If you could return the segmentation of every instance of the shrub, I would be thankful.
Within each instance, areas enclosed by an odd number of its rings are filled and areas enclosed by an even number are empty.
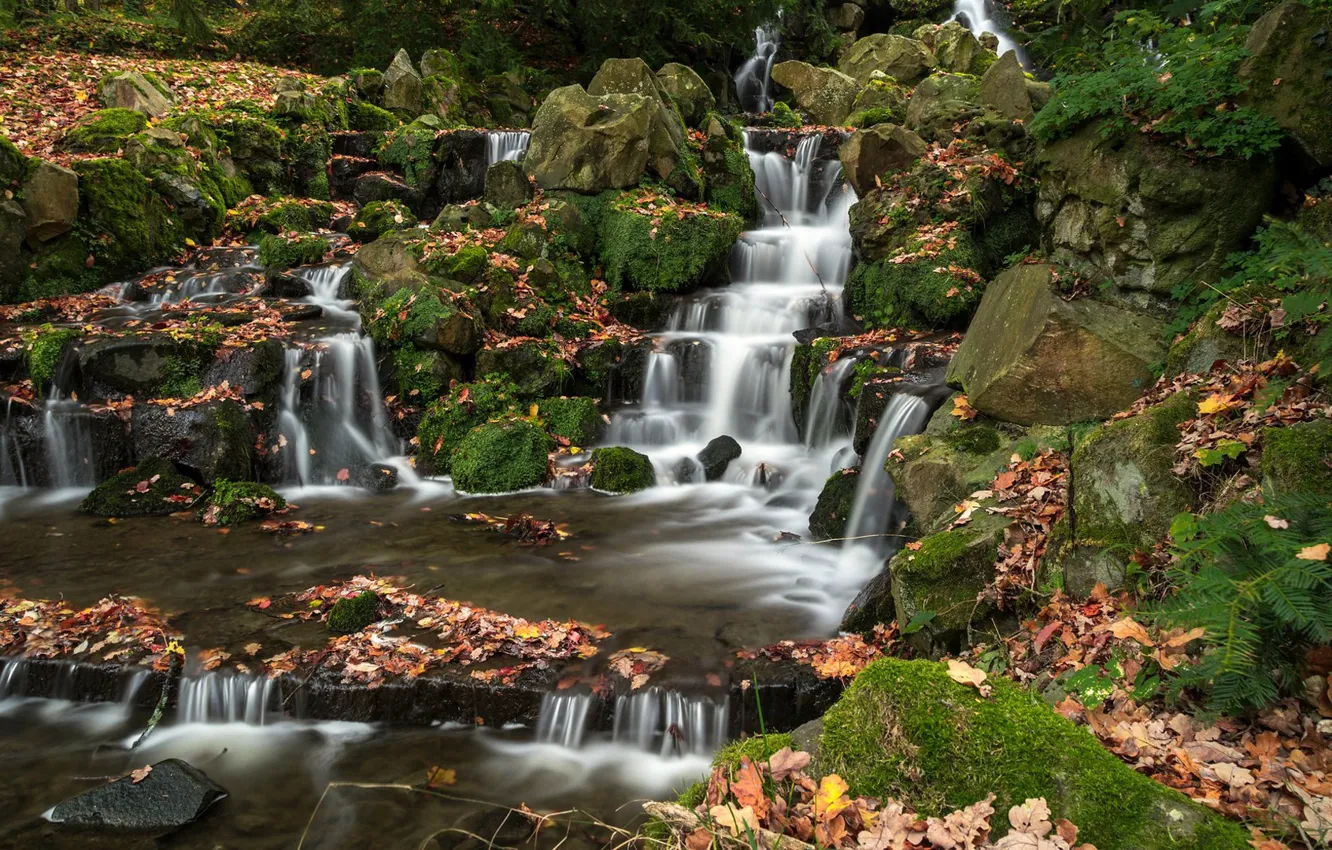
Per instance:
[[[1237,26],[1210,28],[1170,25],[1148,11],[1127,11],[1117,14],[1103,48],[1103,63],[1097,70],[1059,74],[1054,79],[1055,94],[1029,126],[1036,139],[1046,142],[1068,135],[1089,122],[1099,121],[1102,136],[1126,136],[1146,129],[1185,148],[1248,158],[1276,150],[1282,134],[1275,121],[1248,107],[1236,106],[1236,99],[1249,88],[1236,71],[1247,54],[1243,44],[1245,29]]]
[[[371,591],[365,591],[357,596],[339,599],[330,610],[326,619],[326,628],[336,634],[351,634],[360,631],[378,619],[379,597]]]
[[[1197,664],[1181,672],[1182,683],[1206,688],[1211,707],[1224,712],[1262,706],[1300,687],[1299,666],[1307,648],[1332,641],[1332,563],[1327,554],[1327,544],[1332,541],[1332,514],[1327,497],[1314,494],[1289,494],[1258,504],[1238,503],[1211,515],[1179,514],[1171,527],[1175,563],[1171,573],[1176,593],[1153,613],[1158,620],[1177,627],[1205,629],[1207,646]]]
[[[591,486],[598,490],[618,494],[635,492],[654,486],[656,482],[655,471],[649,458],[645,455],[624,447],[612,447],[595,450],[592,457],[593,467]]]
[[[555,449],[555,442],[536,425],[525,420],[512,419],[504,422],[488,423],[468,433],[453,451],[451,463],[454,484],[460,491],[472,493],[505,493],[536,487],[544,483],[549,476],[549,453]]]

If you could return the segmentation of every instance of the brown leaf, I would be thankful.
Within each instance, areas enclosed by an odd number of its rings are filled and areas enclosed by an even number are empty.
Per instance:
[[[772,755],[769,759],[769,767],[774,781],[782,781],[807,767],[811,759],[811,755],[806,752],[793,750],[789,746],[783,748]]]
[[[144,781],[151,772],[153,770],[152,765],[147,765],[143,767],[130,772],[129,777],[130,775],[132,784],[138,784]]]

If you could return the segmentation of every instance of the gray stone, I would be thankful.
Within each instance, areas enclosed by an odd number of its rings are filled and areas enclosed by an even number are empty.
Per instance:
[[[486,172],[484,193],[483,198],[485,202],[500,209],[510,210],[525,204],[533,199],[534,191],[528,176],[519,163],[512,161],[503,161],[491,165]]]
[[[916,132],[926,141],[944,144],[954,138],[954,127],[965,124],[982,113],[979,101],[979,82],[974,76],[940,72],[936,72],[920,83],[913,91],[906,114],[906,126]]]
[[[721,479],[730,463],[741,456],[742,448],[736,440],[729,436],[725,435],[712,439],[696,457],[702,466],[706,481],[714,481]]]
[[[668,101],[668,94],[662,83],[648,65],[640,58],[606,59],[587,87],[587,93],[596,98],[608,94],[634,94],[657,99],[664,102]]]
[[[1325,170],[1332,162],[1332,81],[1329,75],[1332,59],[1332,14],[1325,7],[1320,10],[1294,0],[1288,0],[1261,17],[1251,29],[1246,44],[1249,55],[1240,66],[1239,75],[1250,82],[1250,89],[1241,102],[1276,120],[1317,167]]]
[[[255,438],[246,410],[234,400],[220,400],[183,408],[147,403],[135,404],[131,420],[131,435],[135,457],[157,456],[171,460],[206,483],[221,479],[244,481],[251,478],[251,453]]]
[[[827,17],[829,24],[835,29],[845,32],[855,32],[859,30],[865,21],[865,12],[861,7],[853,3],[844,3],[828,10]]]
[[[835,69],[814,66],[802,61],[791,60],[775,65],[772,70],[772,80],[792,90],[799,105],[815,123],[827,125],[842,125],[851,112],[852,106],[861,87],[852,77]]]
[[[423,77],[442,76],[453,78],[460,74],[460,66],[456,57],[451,51],[443,49],[428,49],[422,53],[420,61],[420,71]]]
[[[22,186],[23,208],[27,218],[27,241],[32,245],[48,241],[71,230],[78,215],[79,202],[78,177],[74,171],[54,163],[42,160],[36,160]]]
[[[856,41],[838,63],[838,69],[863,85],[869,81],[873,71],[881,71],[901,84],[910,86],[927,76],[937,65],[937,60],[927,46],[920,41],[902,36],[878,33]]]
[[[157,117],[166,113],[172,105],[172,99],[156,87],[142,74],[136,71],[125,71],[108,76],[102,81],[99,88],[99,98],[106,108],[123,108],[135,110],[151,117]]]
[[[413,118],[421,114],[423,102],[423,79],[412,64],[410,57],[404,49],[400,49],[384,74],[384,108],[391,110],[398,110]]]
[[[1048,83],[1041,83],[1027,79],[1014,51],[1010,50],[993,63],[981,79],[980,98],[982,105],[997,112],[1007,118],[1025,121],[1030,121],[1038,110],[1048,101],[1050,92]]]
[[[916,133],[895,124],[884,123],[856,131],[839,149],[839,155],[847,178],[859,197],[863,197],[876,187],[875,180],[910,168],[926,151],[928,146]]]
[[[0,296],[6,301],[12,300],[13,290],[21,280],[25,269],[20,249],[28,230],[27,219],[23,208],[17,201],[0,198]]]
[[[228,795],[227,791],[198,769],[179,759],[168,759],[151,765],[151,770],[140,782],[127,775],[112,783],[94,788],[55,806],[47,817],[51,822],[68,826],[120,832],[168,833],[196,820],[211,806]]]
[[[715,109],[716,103],[713,94],[704,81],[691,67],[677,63],[666,63],[657,72],[657,78],[661,87],[676,105],[688,126],[700,128],[710,112]]]

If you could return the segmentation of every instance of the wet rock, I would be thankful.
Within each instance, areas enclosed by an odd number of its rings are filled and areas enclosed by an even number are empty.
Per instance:
[[[700,128],[708,115],[716,106],[715,98],[703,79],[689,66],[674,62],[663,65],[656,74],[659,85],[676,105],[688,126]]]
[[[11,199],[0,199],[0,297],[7,301],[12,299],[11,289],[16,288],[26,271],[26,265],[22,260],[20,249],[28,231],[27,218],[23,208],[18,202]]]
[[[1022,424],[1058,424],[1103,419],[1130,405],[1153,380],[1152,366],[1164,357],[1160,321],[1087,297],[1064,301],[1055,287],[1052,266],[1019,264],[1000,275],[987,289],[964,340],[948,368],[947,383],[966,392],[973,408],[1000,420]]]
[[[397,469],[386,464],[372,463],[354,466],[349,471],[349,484],[371,492],[378,493],[387,492],[397,487],[399,483],[399,474]]]
[[[485,424],[467,434],[458,445],[452,456],[450,466],[455,486],[461,491],[469,493],[501,493],[522,490],[543,485],[549,478],[549,452],[555,449],[555,442],[539,427],[523,419]]]
[[[436,178],[433,195],[434,200],[441,205],[458,203],[481,198],[484,190],[487,170],[486,132],[477,130],[454,130],[439,137],[434,155],[439,170]]]
[[[179,759],[168,759],[152,765],[149,773],[137,782],[129,775],[112,783],[95,788],[59,804],[50,811],[49,820],[72,827],[104,829],[114,831],[168,833],[195,821],[211,806],[228,795],[227,791],[198,769]]]
[[[331,197],[335,199],[349,199],[353,197],[357,180],[364,175],[378,169],[380,164],[372,158],[365,158],[334,155],[329,162],[329,188]]]
[[[719,480],[724,474],[730,462],[740,457],[742,453],[742,448],[736,440],[729,436],[724,435],[711,440],[697,456],[697,460],[701,464],[706,481]]]
[[[134,71],[126,71],[110,75],[101,82],[98,90],[99,98],[105,107],[131,109],[152,117],[157,117],[167,113],[172,103],[171,97],[163,92],[141,73]]]
[[[502,161],[492,165],[486,170],[484,196],[485,202],[500,209],[510,210],[527,203],[533,199],[533,188],[521,165],[513,161]]]
[[[645,455],[624,447],[610,447],[595,450],[592,457],[593,469],[591,485],[594,489],[616,494],[632,493],[654,486],[656,482],[656,475],[650,459]]]
[[[1318,9],[1299,2],[1285,2],[1262,16],[1251,29],[1246,44],[1249,54],[1240,67],[1239,76],[1251,82],[1250,90],[1240,101],[1277,121],[1314,165],[1323,170],[1332,164],[1332,136],[1328,131],[1332,116],[1332,88],[1326,70],[1332,66],[1332,16],[1326,8]]]
[[[128,395],[139,397],[151,396],[153,390],[168,377],[169,364],[180,352],[179,343],[164,334],[144,334],[121,338],[89,338],[77,349],[78,367],[82,378],[81,399],[118,399]]]
[[[624,294],[607,304],[608,311],[616,320],[645,333],[651,333],[664,329],[674,302],[669,298],[650,292]]]
[[[105,517],[121,517],[166,515],[190,507],[194,499],[194,481],[178,472],[171,462],[157,458],[146,458],[133,467],[110,477],[93,489],[79,506],[82,512]]]
[[[0,394],[0,407],[5,413],[0,425],[7,430],[8,454],[0,454],[0,478],[6,483],[18,484],[22,481],[31,486],[83,486],[100,481],[130,463],[130,450],[125,423],[112,412],[95,413],[84,408],[60,411],[53,414],[67,430],[65,436],[74,438],[71,445],[64,446],[48,439],[49,426],[46,411],[20,404],[6,405],[4,397]],[[64,457],[53,456],[52,452],[61,449],[81,449]]]
[[[400,202],[415,210],[420,207],[423,197],[420,190],[389,174],[382,172],[371,172],[357,178],[353,192],[353,199],[363,206],[378,201],[395,201]]]
[[[855,494],[859,481],[859,468],[853,468],[836,471],[826,481],[819,495],[809,519],[810,535],[816,540],[830,540],[842,537],[854,505]]]
[[[869,81],[873,71],[881,71],[896,80],[899,84],[910,86],[924,78],[937,64],[934,54],[920,41],[902,36],[878,33],[856,41],[838,63],[838,69],[863,85]]]
[[[1010,50],[992,64],[982,77],[980,91],[980,100],[982,105],[995,111],[1007,118],[1030,121],[1034,115],[1049,99],[1050,89],[1049,84],[1028,80],[1014,52]]]
[[[71,230],[78,215],[79,201],[78,178],[75,172],[62,166],[42,160],[36,160],[22,186],[23,210],[27,217],[27,242],[32,245],[48,241]]]
[[[158,457],[173,461],[206,483],[218,479],[245,480],[251,477],[251,454],[254,441],[254,433],[244,408],[233,400],[221,400],[179,409],[157,404],[136,404],[131,419],[131,433],[135,455],[141,457]]]
[[[928,145],[915,133],[893,123],[881,123],[868,128],[857,130],[840,149],[840,157],[848,180],[859,197],[863,197],[876,187],[875,178],[890,175],[907,169],[924,154]]]
[[[486,348],[477,353],[476,370],[477,375],[508,374],[514,382],[521,396],[539,397],[557,394],[563,369],[557,355],[550,353],[540,342],[530,341],[508,348]]]
[[[819,68],[802,61],[790,60],[775,65],[772,70],[772,79],[792,91],[801,109],[808,113],[816,124],[837,125],[844,123],[860,90],[860,84],[849,75],[831,68]]]
[[[400,111],[410,119],[422,113],[424,86],[422,78],[414,67],[408,54],[405,49],[400,49],[383,75],[383,106],[391,111]]]
[[[895,609],[892,594],[892,572],[885,567],[865,584],[844,612],[839,630],[843,632],[865,634],[871,633],[875,625],[892,623],[895,618]]]

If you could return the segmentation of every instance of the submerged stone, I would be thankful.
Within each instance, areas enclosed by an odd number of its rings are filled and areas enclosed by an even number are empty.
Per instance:
[[[179,759],[169,759],[153,764],[147,775],[137,781],[131,776],[122,777],[113,783],[92,789],[55,806],[47,815],[50,821],[72,827],[91,828],[114,831],[165,834],[197,820],[213,804],[228,796],[228,792],[198,769]]]

